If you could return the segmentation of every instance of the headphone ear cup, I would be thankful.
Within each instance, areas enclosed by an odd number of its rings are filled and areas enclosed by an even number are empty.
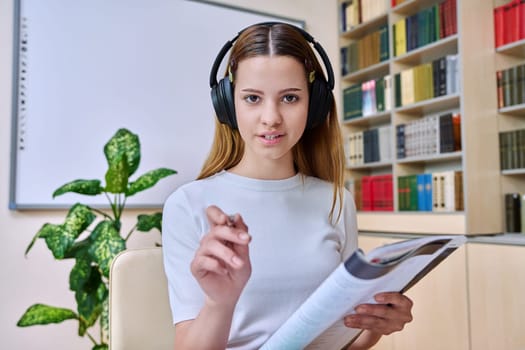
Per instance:
[[[311,87],[309,107],[306,128],[311,129],[322,123],[327,117],[331,107],[331,103],[333,99],[333,94],[326,81],[316,78],[312,83]]]
[[[212,88],[211,93],[212,101],[218,120],[222,123],[230,126],[231,128],[236,129],[237,127],[233,94],[233,88],[228,78],[224,78],[219,81],[217,85]]]

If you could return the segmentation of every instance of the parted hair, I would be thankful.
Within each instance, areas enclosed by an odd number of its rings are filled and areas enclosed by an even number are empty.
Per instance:
[[[342,200],[344,183],[344,154],[341,131],[339,123],[335,101],[333,97],[328,115],[324,121],[311,129],[306,129],[298,142],[292,150],[295,168],[299,173],[319,178],[333,183],[333,199],[329,218],[333,219],[337,207],[337,219],[340,215],[342,206],[336,204]],[[315,71],[315,76],[324,76],[323,70],[310,44],[299,31],[290,25],[277,23],[270,26],[264,25],[255,25],[244,30],[232,46],[225,75],[232,74],[234,78],[238,65],[242,60],[258,56],[286,56],[293,57],[304,66],[304,70],[307,81],[311,72]],[[238,130],[220,122],[216,119],[214,138],[210,152],[197,179],[207,178],[223,170],[227,170],[240,162],[244,152],[244,142],[241,137]],[[310,100],[316,97],[309,95]],[[232,83],[235,87],[235,78]]]

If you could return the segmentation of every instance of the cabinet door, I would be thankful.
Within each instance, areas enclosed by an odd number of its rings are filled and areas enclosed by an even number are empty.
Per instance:
[[[525,247],[517,246],[473,243],[468,245],[468,260],[469,288],[471,311],[471,321],[472,349],[480,350],[505,349],[525,349]]]
[[[438,350],[446,349],[461,350],[469,350],[468,314],[466,268],[466,259],[465,246],[456,251],[408,291],[406,295],[414,301],[413,311],[413,321],[406,325],[405,329],[383,338],[375,349],[397,349],[409,350],[413,349]],[[376,246],[395,241],[380,237],[364,236],[360,235],[359,240],[359,245],[365,252]]]

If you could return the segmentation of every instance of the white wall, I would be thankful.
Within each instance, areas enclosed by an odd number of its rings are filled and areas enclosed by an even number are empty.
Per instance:
[[[76,322],[67,321],[59,325],[37,326],[26,328],[16,328],[16,323],[27,307],[37,302],[75,309],[74,295],[68,288],[68,275],[72,266],[69,262],[55,261],[42,239],[37,242],[26,259],[23,253],[34,235],[44,222],[62,223],[65,211],[10,211],[8,208],[11,125],[11,99],[13,0],[0,0],[0,200],[0,347],[4,349],[66,349],[71,350],[92,348],[89,339],[77,337]],[[337,0],[250,0],[250,4],[252,9],[305,20],[309,32],[321,43],[332,59],[335,73],[339,71],[337,41]],[[150,246],[160,240],[158,234],[146,235],[137,234],[129,243],[129,247]],[[246,7],[247,0],[223,0],[218,2]],[[138,211],[125,217],[124,226],[129,228]]]

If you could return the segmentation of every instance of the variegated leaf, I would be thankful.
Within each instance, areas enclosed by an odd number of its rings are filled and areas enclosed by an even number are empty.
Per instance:
[[[87,329],[95,324],[102,311],[102,306],[101,302],[97,299],[95,293],[85,290],[78,290],[75,294],[79,315],[83,323],[79,327],[79,335],[82,337]]]
[[[162,223],[162,213],[158,212],[160,213],[156,213],[149,215],[144,214],[138,215],[137,220],[137,229],[138,231],[147,232],[153,229],[153,228],[157,228],[161,233],[162,229],[161,225]]]
[[[29,307],[21,318],[17,323],[17,327],[24,327],[36,325],[44,325],[52,323],[60,323],[66,320],[71,319],[78,319],[77,314],[73,311],[69,309],[55,307],[43,304],[35,304]]]
[[[159,180],[163,178],[177,173],[177,171],[171,169],[165,168],[160,168],[148,172],[139,177],[136,181],[130,183],[130,186],[126,194],[127,196],[131,196],[137,193],[150,188],[154,186]]]
[[[107,344],[99,344],[95,345],[92,349],[93,350],[108,350],[109,348]]]
[[[101,289],[106,291],[107,289],[98,270],[94,267],[92,267],[87,280],[83,281],[83,286],[75,291],[75,298],[77,302],[78,314],[83,323],[79,328],[79,334],[82,335],[85,330],[95,324],[102,311],[102,303],[104,300],[104,295],[100,291]]]
[[[110,265],[114,257],[120,252],[126,248],[126,243],[111,221],[101,221],[95,228],[90,236],[92,243],[89,249],[90,256],[99,266],[104,276],[109,278],[109,271]]]
[[[128,130],[123,128],[118,130],[114,136],[107,143],[104,148],[104,152],[109,166],[118,161],[119,154],[124,154],[126,160],[129,168],[128,170],[130,175],[134,174],[139,167],[141,155],[140,150],[140,144],[139,137],[135,134],[132,133]]]
[[[70,273],[69,278],[69,283],[71,291],[76,291],[82,289],[88,282],[91,276],[92,270],[95,268],[91,266],[91,260],[88,254],[81,254],[76,257],[76,261]]]
[[[46,233],[45,240],[48,247],[52,252],[54,257],[57,259],[63,259],[66,253],[73,244],[77,236],[75,233],[68,232],[63,225],[49,225],[50,230]]]
[[[78,179],[71,182],[65,184],[53,192],[53,198],[57,196],[61,195],[65,193],[72,192],[81,194],[85,195],[89,195],[93,196],[102,193],[101,180],[90,180]]]
[[[109,298],[106,298],[103,302],[102,307],[102,311],[100,321],[101,333],[102,341],[104,342],[108,342],[109,340]]]
[[[111,163],[105,175],[106,184],[105,191],[112,193],[126,193],[128,184],[129,170],[128,164],[126,159],[123,153],[120,153],[116,160]]]
[[[46,237],[54,231],[57,230],[59,226],[53,224],[45,223],[41,228],[35,235],[30,243],[26,249],[25,254],[26,256],[38,238],[44,238]]]
[[[79,203],[75,203],[70,209],[66,217],[64,224],[64,228],[69,232],[75,235],[75,238],[79,236],[94,220],[96,216],[88,206]]]

